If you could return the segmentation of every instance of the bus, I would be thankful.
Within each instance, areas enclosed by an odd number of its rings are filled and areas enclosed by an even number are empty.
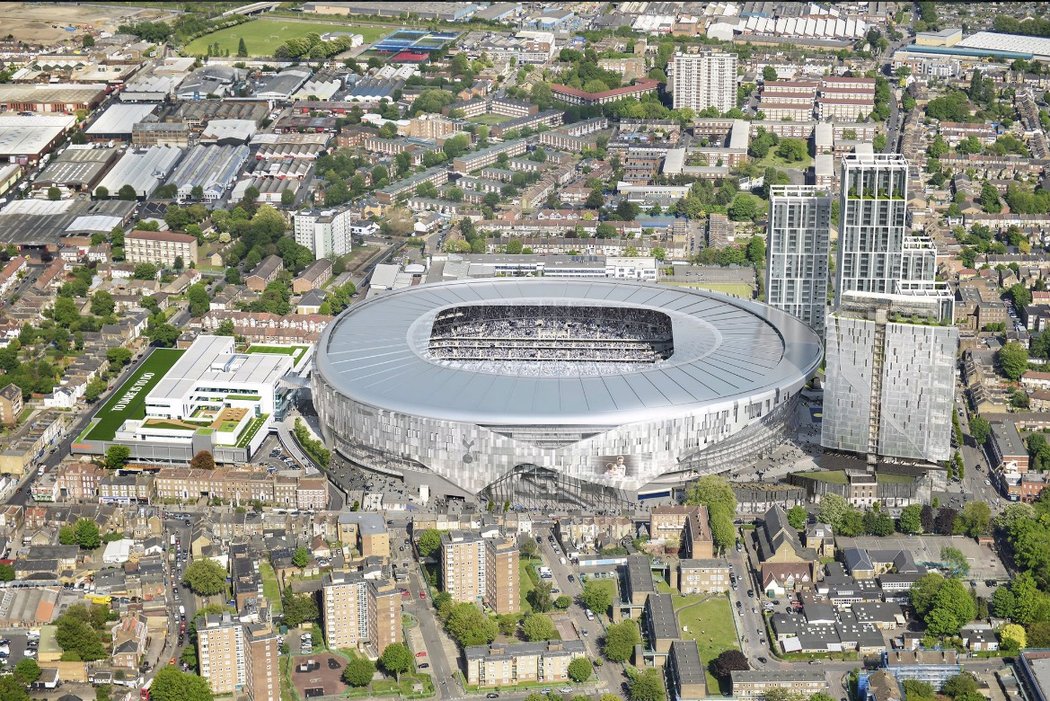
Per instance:
[[[150,697],[150,688],[154,679],[151,678],[141,687],[140,696],[141,701],[148,701]]]

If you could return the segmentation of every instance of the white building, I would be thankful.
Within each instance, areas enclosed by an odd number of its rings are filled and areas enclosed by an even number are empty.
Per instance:
[[[959,335],[945,311],[951,309],[951,293],[946,290],[914,294],[881,294],[845,292],[838,310],[826,316],[826,374],[821,444],[826,448],[867,454],[935,462],[949,459],[951,447],[951,415],[954,403],[954,371]]]
[[[771,187],[767,237],[767,303],[795,316],[819,333],[823,331],[826,310],[831,209],[831,195],[827,189],[815,186],[789,186]]]
[[[840,224],[837,261],[836,305],[844,292],[853,291],[893,294],[896,290],[896,282],[902,279],[903,254],[906,231],[908,163],[900,154],[855,154],[845,156],[842,162]]]
[[[327,257],[341,256],[351,251],[353,230],[352,225],[353,221],[349,208],[339,210],[334,209],[318,210],[306,210],[295,213],[293,217],[293,229],[296,242],[304,247],[309,248],[317,259]]]
[[[689,108],[697,112],[709,107],[715,107],[721,114],[736,106],[737,58],[734,54],[707,50],[696,54],[676,54],[668,64],[669,76],[668,84],[673,94],[673,105],[674,109]]]

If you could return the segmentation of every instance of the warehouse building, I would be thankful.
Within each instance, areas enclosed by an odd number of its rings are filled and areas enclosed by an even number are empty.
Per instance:
[[[147,119],[157,109],[157,105],[151,104],[115,103],[109,107],[84,131],[89,140],[98,141],[121,140],[130,142],[135,124]]]
[[[91,110],[100,104],[106,93],[107,86],[103,84],[2,84],[0,88],[0,111],[10,111],[14,112],[25,111],[72,114],[79,110]]]
[[[106,188],[114,198],[125,185],[131,185],[140,199],[148,198],[172,171],[184,153],[183,149],[160,146],[156,146],[142,150],[129,150],[103,179],[100,185]]]
[[[229,146],[206,146],[200,145],[193,148],[179,164],[166,182],[178,186],[178,198],[183,199],[189,198],[194,188],[200,186],[203,190],[203,199],[207,201],[219,200],[226,190],[232,186],[239,171],[248,159],[250,149],[245,145]]]
[[[119,150],[114,147],[97,148],[71,145],[49,163],[33,183],[33,189],[46,189],[54,186],[72,192],[93,192],[95,188],[106,172],[116,160]]]
[[[8,161],[24,165],[35,163],[46,153],[50,151],[63,139],[65,132],[75,124],[75,117],[58,115],[38,116],[0,115],[0,161]],[[0,85],[0,90],[7,86]]]
[[[110,232],[116,225],[124,226],[129,222],[136,203],[118,200],[106,201],[93,201],[81,198],[55,201],[30,199],[12,201],[0,211],[0,243],[18,245],[24,248],[44,246],[55,248],[63,237],[77,235]]]

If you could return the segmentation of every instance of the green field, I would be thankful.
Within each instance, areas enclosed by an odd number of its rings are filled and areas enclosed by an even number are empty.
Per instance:
[[[488,125],[496,125],[511,120],[513,117],[492,113],[487,113],[467,119],[468,121],[479,124]]]
[[[165,375],[182,355],[185,351],[173,349],[155,349],[142,364],[120,388],[116,390],[110,398],[96,414],[90,429],[83,436],[84,440],[107,441],[112,440],[117,429],[128,419],[143,419],[145,415],[145,399],[147,395]],[[135,392],[126,403],[122,402],[128,392]],[[144,378],[149,372],[153,375]]]
[[[231,56],[236,56],[240,38],[244,39],[249,56],[272,56],[275,50],[289,39],[302,37],[313,32],[320,35],[331,32],[350,32],[362,35],[366,44],[372,43],[393,31],[395,27],[370,25],[356,25],[340,22],[304,22],[280,19],[258,19],[199,37],[184,47],[184,52],[189,55],[206,55],[209,46],[218,42],[220,49],[229,50]]]
[[[272,613],[280,615],[283,611],[283,607],[280,594],[280,590],[276,576],[272,566],[268,562],[262,561],[259,564],[260,575],[262,579],[263,591],[264,597],[269,601]]]
[[[248,353],[256,353],[283,354],[292,356],[296,364],[308,350],[307,346],[300,345],[286,346],[260,345],[250,345],[247,350]]]
[[[727,596],[717,596],[701,603],[689,605],[688,600],[702,600],[704,596],[691,596],[687,597],[676,597],[675,606],[678,615],[683,637],[695,640],[699,648],[700,658],[705,665],[725,651],[731,649],[739,649],[731,607]],[[706,669],[708,689],[719,689],[718,680]]]
[[[527,602],[527,596],[535,587],[530,571],[535,575],[536,573],[534,568],[540,564],[540,560],[521,557],[519,561],[519,572],[520,602],[522,611],[528,613],[532,611],[531,605]]]
[[[815,471],[813,472],[797,473],[798,476],[820,481],[837,484],[847,484],[846,474],[842,471]]]

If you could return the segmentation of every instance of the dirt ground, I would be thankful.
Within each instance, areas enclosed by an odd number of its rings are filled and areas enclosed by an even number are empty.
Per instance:
[[[340,657],[327,653],[319,653],[315,655],[298,656],[292,656],[291,678],[300,698],[308,698],[307,690],[323,689],[323,694],[312,691],[311,696],[318,695],[328,696],[341,693],[346,690],[346,685],[340,680],[346,660]],[[320,664],[320,668],[307,672],[298,671],[299,664],[308,660],[314,660]],[[334,669],[328,666],[329,658],[338,661],[339,667]]]
[[[90,30],[115,31],[117,26],[128,22],[153,21],[172,16],[170,11],[164,9],[108,6],[73,3],[53,3],[41,4],[17,2],[2,2],[0,6],[0,36],[13,35],[15,39],[33,43],[54,44]],[[73,32],[65,30],[70,26],[77,30]]]

